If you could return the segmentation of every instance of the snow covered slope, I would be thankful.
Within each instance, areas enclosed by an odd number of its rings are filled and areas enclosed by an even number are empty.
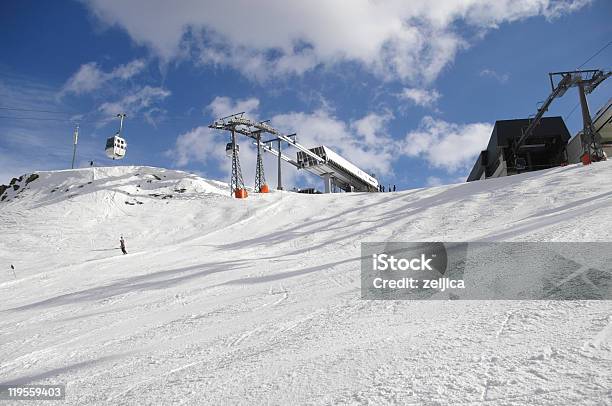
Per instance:
[[[612,404],[612,306],[610,302],[486,301],[361,301],[359,271],[360,243],[366,241],[612,241],[612,161],[585,166],[573,166],[486,181],[393,193],[316,195],[275,192],[239,200],[229,198],[226,184],[208,181],[186,173],[150,167],[121,167],[39,172],[39,178],[9,190],[0,205],[0,383],[66,383],[68,404],[252,404],[256,403],[373,404]],[[122,256],[117,246],[120,234],[125,237],[129,254]]]

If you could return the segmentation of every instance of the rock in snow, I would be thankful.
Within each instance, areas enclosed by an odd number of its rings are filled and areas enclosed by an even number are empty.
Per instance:
[[[230,198],[227,184],[203,179],[183,172],[149,167],[119,167],[37,172],[38,178],[0,202],[0,264],[8,271],[0,274],[0,383],[64,383],[69,404],[268,404],[358,404],[602,404],[612,402],[612,304],[608,301],[368,301],[360,299],[360,242],[365,241],[612,241],[612,161],[583,167],[576,165],[492,180],[391,193],[365,194],[304,195],[290,192],[252,193],[244,201]],[[120,254],[119,236],[124,235],[128,254]]]

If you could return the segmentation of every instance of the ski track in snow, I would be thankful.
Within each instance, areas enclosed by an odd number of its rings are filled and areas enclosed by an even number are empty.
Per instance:
[[[612,307],[609,301],[371,301],[360,300],[360,242],[364,241],[610,241],[612,236],[612,161],[588,166],[572,166],[494,180],[393,193],[326,195],[302,195],[280,191],[239,200],[229,198],[227,185],[177,171],[146,167],[120,167],[40,172],[41,177],[0,205],[0,266],[15,265],[15,278],[11,272],[0,273],[0,383],[67,383],[67,404],[238,404],[354,404],[509,405],[612,404]],[[118,251],[118,238],[124,234],[129,254],[124,256]]]

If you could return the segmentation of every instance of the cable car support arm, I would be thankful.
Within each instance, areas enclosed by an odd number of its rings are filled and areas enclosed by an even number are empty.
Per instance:
[[[527,127],[522,133],[521,137],[513,145],[513,151],[516,160],[518,151],[528,138],[532,136],[543,116],[555,99],[563,96],[568,89],[575,86],[579,87],[581,102],[583,106],[583,111],[584,131],[588,132],[587,136],[592,136],[589,123],[590,119],[585,117],[584,111],[586,103],[585,95],[590,93],[602,82],[612,75],[612,71],[605,72],[601,70],[578,70],[574,71],[558,72],[549,73],[549,77],[552,91],[548,97],[538,109],[536,114]],[[561,79],[555,86],[554,79],[555,76],[561,76]],[[583,75],[589,77],[591,78],[584,78]]]

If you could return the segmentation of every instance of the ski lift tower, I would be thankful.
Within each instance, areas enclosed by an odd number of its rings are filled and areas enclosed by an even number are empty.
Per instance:
[[[587,102],[586,95],[591,93],[600,84],[612,75],[612,71],[594,70],[576,70],[570,71],[549,73],[549,77],[551,86],[551,93],[538,109],[535,115],[531,120],[519,139],[514,143],[512,148],[515,161],[515,167],[517,171],[525,169],[526,163],[524,158],[520,157],[520,151],[528,138],[533,135],[535,129],[539,124],[543,116],[555,99],[561,97],[572,87],[578,87],[583,119],[583,128],[581,137],[582,145],[581,159],[583,164],[587,165],[593,162],[601,161],[606,159],[601,143],[601,137],[595,130],[592,124]],[[555,85],[555,78],[561,78]]]
[[[257,159],[255,177],[255,190],[261,193],[269,193],[269,188],[266,182],[263,163],[262,152],[261,136],[262,130],[257,131],[252,133],[256,138],[257,155]]]
[[[243,117],[244,113],[238,113],[216,120],[208,128],[230,131],[232,135],[232,143],[227,144],[226,151],[233,151],[232,191],[237,190],[244,187],[237,157],[236,134],[241,134],[251,138],[258,149],[258,159],[256,177],[256,188],[263,189],[263,169],[261,149],[278,157],[278,189],[282,191],[281,168],[281,160],[285,161],[299,169],[303,169],[323,178],[326,182],[326,191],[331,192],[332,182],[346,191],[354,191],[373,192],[378,190],[378,181],[348,161],[324,146],[310,149],[302,145],[295,140],[296,134],[285,135],[280,131],[272,127],[265,121],[256,121]],[[297,161],[282,153],[281,141],[298,149]],[[276,137],[262,142],[261,137],[264,132]],[[274,142],[278,143],[276,149],[272,146]]]
[[[591,93],[599,84],[612,75],[612,72],[604,72],[600,70],[592,71],[578,71],[578,77],[576,83],[579,93],[583,121],[582,146],[582,155],[583,163],[589,163],[592,161],[601,161],[606,159],[601,143],[601,135],[594,129],[589,110],[586,95]],[[551,74],[551,85],[552,83],[552,75],[567,74],[565,72]],[[582,74],[586,74],[587,78],[583,77]],[[577,72],[569,72],[569,74],[574,74]]]
[[[231,132],[232,156],[232,173],[230,189],[236,198],[246,198],[248,194],[245,188],[240,166],[239,157],[238,158],[239,151],[237,147],[235,131],[233,129]]]
[[[248,195],[247,191],[244,185],[239,159],[239,153],[238,146],[236,142],[236,133],[240,124],[232,120],[233,118],[241,116],[245,113],[243,112],[220,118],[210,125],[209,128],[229,131],[231,135],[231,141],[228,147],[231,147],[232,171],[230,185],[230,195],[231,195],[237,198],[246,198]]]
[[[255,190],[261,193],[267,193],[269,189],[265,182],[262,154],[261,151],[264,150],[270,152],[275,150],[268,145],[272,140],[262,141],[261,137],[263,133],[275,135],[279,141],[283,141],[294,145],[307,151],[304,147],[299,146],[292,137],[296,134],[288,136],[284,135],[279,131],[270,126],[266,121],[256,121],[243,117],[244,112],[227,116],[217,120],[207,127],[209,128],[230,131],[232,135],[232,142],[228,146],[228,151],[231,147],[232,153],[232,192],[238,197],[246,197],[246,191],[242,177],[238,156],[238,149],[236,143],[236,134],[242,134],[252,139],[257,146],[258,151],[258,155],[256,171],[256,181]],[[286,158],[279,153],[279,161]],[[279,187],[282,188],[279,176]],[[279,174],[280,176],[280,163],[279,165]],[[244,194],[244,196],[239,196],[239,194]]]

